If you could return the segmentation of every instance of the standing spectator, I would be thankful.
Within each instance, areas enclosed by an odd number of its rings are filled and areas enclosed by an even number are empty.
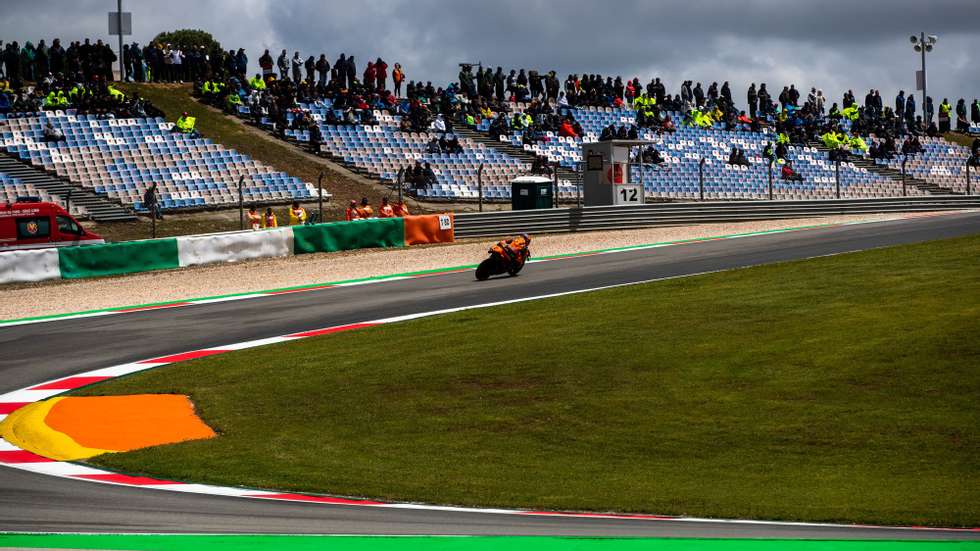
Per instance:
[[[161,220],[164,220],[161,211],[156,192],[158,184],[154,183],[144,192],[143,199],[143,205],[148,211],[151,217]]]
[[[280,74],[280,80],[285,80],[288,78],[289,70],[288,72],[289,67],[287,53],[286,49],[283,49],[280,55],[277,59],[277,64]]]
[[[345,220],[349,222],[355,220],[359,219],[357,203],[356,200],[351,200],[345,212]]]
[[[298,84],[302,78],[302,70],[304,62],[303,62],[298,51],[295,51],[293,56],[291,60],[292,78],[294,84]]]
[[[932,97],[927,95],[924,107],[925,122],[927,126],[932,124],[935,114],[935,110]]]
[[[347,85],[347,88],[353,88],[356,82],[357,71],[354,56],[349,56],[346,61],[345,66],[345,73]]]
[[[290,225],[298,225],[305,224],[308,218],[307,211],[300,205],[298,201],[293,201],[292,205],[289,211],[289,221]]]
[[[395,63],[394,68],[392,75],[395,91],[395,96],[400,98],[401,94],[401,87],[404,80],[404,74],[400,63]],[[500,69],[498,67],[498,72]]]
[[[945,97],[939,107],[939,133],[945,133],[950,131],[950,117],[952,108]]]
[[[236,69],[236,75],[242,83],[245,81],[248,67],[248,59],[244,49],[240,47],[235,57]]]
[[[357,209],[357,215],[359,219],[365,219],[372,218],[374,214],[373,210],[368,201],[367,197],[362,197],[360,205]]]
[[[380,56],[375,63],[375,68],[377,87],[379,93],[386,90],[386,84],[388,73],[388,66]]]
[[[967,109],[964,98],[960,98],[957,103],[955,110],[957,118],[957,132],[966,133],[969,129],[970,125],[967,116]]]
[[[180,49],[175,47],[170,51],[171,63],[172,80],[176,82],[181,82],[184,80],[183,73],[183,55]]]
[[[367,90],[374,90],[376,86],[375,85],[376,73],[375,66],[373,62],[369,61],[365,69],[362,82]]]
[[[975,124],[980,124],[980,99],[975,99],[971,106],[971,121]]]
[[[318,74],[318,79],[317,84],[321,87],[325,87],[327,83],[327,76],[330,71],[330,65],[326,58],[325,54],[321,54],[315,65],[315,68]]]
[[[248,225],[253,231],[258,230],[262,228],[262,216],[258,213],[255,205],[251,205],[248,211],[246,216],[248,221]]]
[[[267,207],[267,208],[263,217],[263,228],[274,228],[278,227],[278,222],[277,217],[273,211],[271,207]]]
[[[262,73],[263,79],[267,78],[274,73],[273,59],[268,49],[266,49],[263,54],[259,59],[259,63]]]
[[[393,207],[389,204],[389,200],[387,196],[382,198],[381,204],[379,207],[378,214],[379,218],[390,218],[395,217],[395,213]]]
[[[314,82],[314,75],[316,67],[316,61],[313,55],[310,55],[304,63],[304,67],[306,71],[306,79],[311,86]]]
[[[749,110],[749,114],[750,118],[754,119],[756,118],[756,114],[758,95],[757,95],[755,83],[751,83],[747,93],[747,101]]]

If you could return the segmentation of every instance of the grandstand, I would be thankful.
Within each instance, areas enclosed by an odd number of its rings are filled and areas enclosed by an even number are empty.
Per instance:
[[[332,108],[329,100],[320,105],[302,105],[301,109],[316,121],[323,135],[321,151],[351,168],[363,172],[390,185],[397,181],[399,170],[411,167],[417,161],[431,164],[437,180],[434,186],[419,188],[416,193],[420,199],[449,201],[474,200],[478,198],[479,165],[484,164],[483,179],[484,198],[488,200],[509,200],[511,191],[510,181],[528,172],[530,166],[521,160],[496,149],[457,134],[463,152],[457,154],[429,152],[427,146],[431,139],[439,134],[424,132],[404,132],[400,130],[401,117],[377,110],[373,113],[378,125],[333,125],[324,123],[327,111]],[[286,129],[285,137],[303,143],[309,142],[309,131]],[[576,189],[570,181],[559,181],[559,190],[564,196],[573,197]],[[239,115],[249,115],[248,107],[240,106]],[[289,113],[286,120],[291,123],[295,117],[295,113]]]
[[[966,163],[970,156],[970,149],[949,142],[941,138],[932,138],[923,136],[920,141],[924,150],[922,154],[909,158],[906,164],[906,172],[911,176],[952,190],[958,193],[966,193]],[[889,160],[876,160],[877,164],[895,169],[901,169],[902,159],[899,155]],[[973,169],[973,176],[977,177],[977,169]]]
[[[245,177],[243,195],[246,201],[284,202],[315,197],[316,187],[206,139],[171,132],[172,125],[161,118],[142,118],[108,119],[76,114],[73,110],[36,113],[0,120],[0,145],[9,153],[34,166],[56,174],[82,187],[117,200],[139,211],[143,210],[142,194],[152,183],[157,183],[161,209],[187,209],[229,206],[238,203],[238,178]],[[43,127],[49,121],[64,133],[65,141],[49,143],[43,140]]]
[[[640,138],[656,142],[665,162],[661,167],[634,167],[633,179],[643,182],[648,198],[699,198],[699,159],[704,156],[705,197],[712,199],[760,199],[768,197],[768,163],[761,155],[767,141],[775,141],[775,135],[756,133],[742,130],[726,131],[717,123],[713,128],[705,129],[680,125],[673,134],[660,134],[647,130],[640,131]],[[521,147],[530,153],[542,155],[564,167],[575,169],[581,162],[581,144],[598,140],[601,130],[610,125],[629,125],[635,123],[636,113],[630,109],[583,107],[572,111],[586,134],[578,139],[559,136],[552,132],[546,133],[548,141],[524,145],[523,132],[500,137],[501,142],[512,147]],[[815,148],[791,146],[789,150],[796,171],[804,177],[802,182],[781,181],[777,166],[773,167],[774,199],[827,199],[836,197],[835,167],[825,154]],[[885,197],[902,195],[901,183],[851,163],[842,163],[840,167],[841,194],[846,197]],[[727,165],[726,161],[732,146],[744,149],[752,165],[748,167]],[[490,122],[485,119],[476,130],[488,132]],[[669,113],[675,121],[681,119],[680,113]],[[913,188],[909,188],[910,195],[919,192]],[[516,109],[523,110],[526,106],[518,105]]]
[[[21,197],[37,197],[44,201],[57,203],[63,205],[59,198],[50,195],[44,190],[39,189],[31,184],[9,174],[4,172],[0,172],[0,203],[12,203]]]
[[[500,138],[499,144],[480,142],[460,135],[463,154],[430,153],[426,146],[434,134],[399,131],[400,116],[374,111],[378,124],[373,126],[324,124],[326,110],[331,108],[328,100],[324,105],[301,105],[318,124],[325,139],[320,150],[350,167],[390,184],[396,181],[399,170],[419,161],[431,164],[439,182],[435,186],[418,190],[419,198],[434,200],[471,200],[477,198],[477,169],[484,163],[484,199],[506,201],[510,199],[510,180],[531,168],[511,152],[519,150],[531,155],[540,155],[572,172],[580,169],[582,142],[596,141],[605,126],[635,123],[636,111],[625,108],[580,107],[572,111],[586,133],[580,138],[568,138],[547,131],[547,141],[526,145],[521,131]],[[644,129],[639,138],[657,142],[666,163],[660,166],[634,167],[633,180],[642,181],[648,197],[662,199],[694,199],[699,197],[699,158],[704,157],[705,199],[723,200],[758,199],[768,198],[768,165],[762,154],[767,141],[775,141],[775,135],[742,130],[726,131],[718,123],[710,129],[679,125],[676,133],[660,134]],[[794,182],[781,180],[778,165],[773,166],[773,196],[777,199],[828,199],[836,197],[835,167],[823,150],[808,146],[789,146],[790,157],[804,181]],[[968,151],[940,140],[928,140],[926,155],[909,163],[917,168],[908,174],[959,192],[966,186],[960,172]],[[841,197],[862,198],[902,196],[902,182],[877,171],[866,163],[845,162],[839,166]],[[732,146],[744,149],[752,165],[748,167],[728,165],[726,161]],[[578,194],[574,183],[568,179],[559,180],[559,199],[572,200]],[[308,130],[285,130],[286,138],[308,143]],[[485,119],[473,130],[486,136],[491,121]],[[911,184],[905,192],[910,195],[927,194]],[[248,116],[248,107],[240,106],[239,115]],[[525,110],[526,104],[515,104],[515,110]],[[670,113],[675,120],[680,120],[680,113]],[[289,113],[286,120],[291,122],[296,115]]]

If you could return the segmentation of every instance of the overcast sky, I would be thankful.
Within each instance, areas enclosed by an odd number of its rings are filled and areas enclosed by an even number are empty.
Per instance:
[[[401,62],[409,79],[431,80],[437,87],[455,79],[459,61],[481,61],[486,65],[557,70],[563,79],[569,72],[638,77],[644,82],[657,75],[666,80],[669,92],[677,93],[682,79],[704,82],[730,80],[737,103],[743,104],[747,83],[765,81],[775,96],[783,85],[794,83],[804,91],[815,85],[836,102],[848,87],[862,99],[868,88],[879,88],[890,105],[898,89],[913,90],[920,59],[908,37],[921,31],[940,37],[934,51],[928,55],[928,87],[935,100],[980,97],[980,0],[681,0],[500,0],[482,1],[460,0],[125,0],[122,8],[133,13],[134,40],[143,44],[161,30],[200,28],[210,32],[227,48],[246,47],[253,73],[263,49],[299,51],[304,55],[326,53],[331,62],[342,52],[356,55],[360,72],[368,58],[382,57],[391,64]],[[86,37],[107,39],[107,12],[116,10],[114,0],[3,0],[0,10],[0,39],[5,41],[60,37],[64,41]]]

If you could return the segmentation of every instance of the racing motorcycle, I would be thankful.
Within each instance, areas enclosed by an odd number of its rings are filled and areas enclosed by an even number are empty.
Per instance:
[[[490,256],[479,264],[476,270],[476,279],[483,282],[492,276],[506,273],[514,277],[520,272],[531,255],[529,249],[530,239],[523,235],[512,240],[496,244],[488,251]]]

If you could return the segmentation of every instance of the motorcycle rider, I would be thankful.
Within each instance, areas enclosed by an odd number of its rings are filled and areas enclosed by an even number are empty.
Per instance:
[[[526,233],[522,233],[510,239],[502,240],[492,247],[490,252],[499,254],[501,257],[509,259],[513,263],[521,261],[525,261],[530,257],[529,248],[531,240],[530,236]]]

